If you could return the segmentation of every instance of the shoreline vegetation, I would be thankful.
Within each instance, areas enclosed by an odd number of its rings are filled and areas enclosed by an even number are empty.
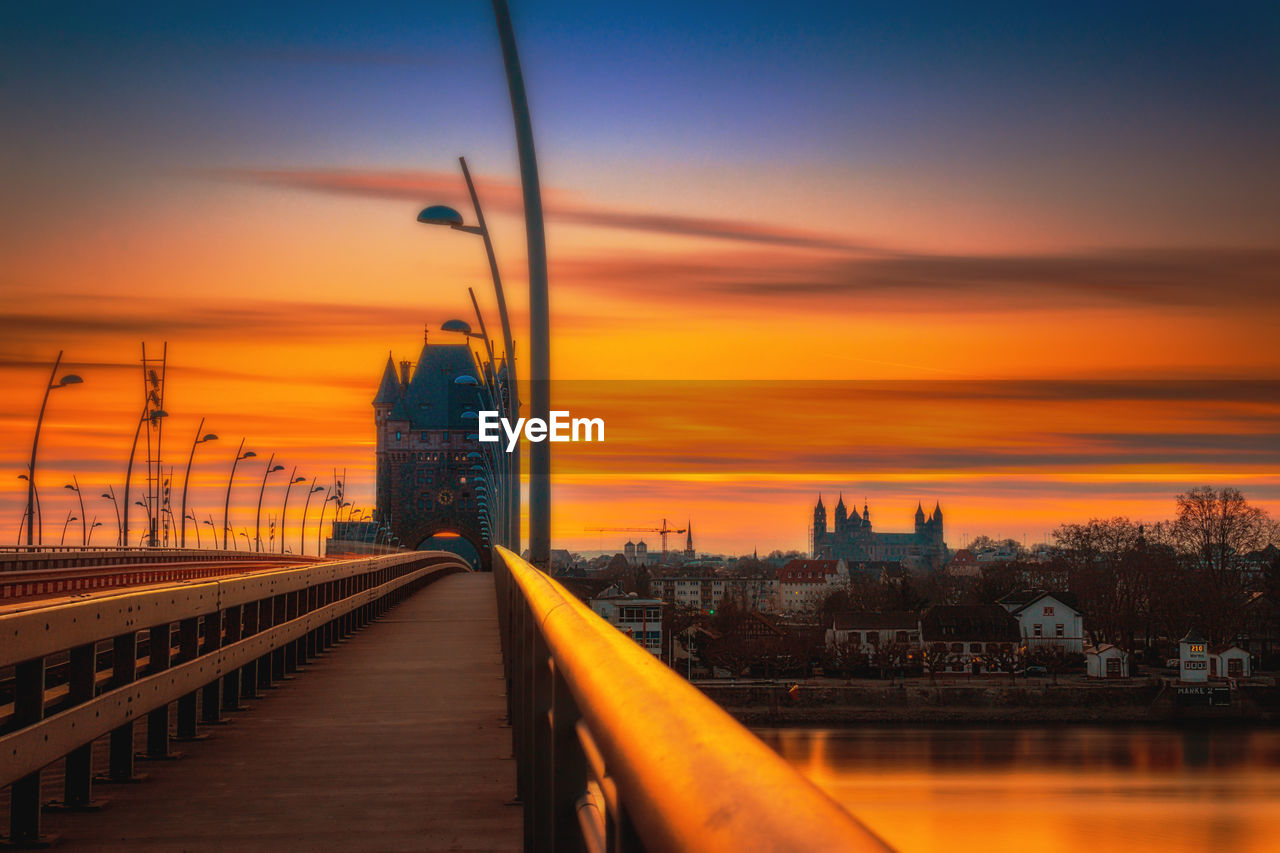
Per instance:
[[[1180,693],[1178,682],[1160,677],[1135,678],[1124,683],[1042,678],[1015,681],[994,678],[874,681],[847,682],[828,679],[764,682],[699,681],[694,685],[737,720],[747,726],[814,726],[837,727],[871,724],[984,724],[1087,723],[1164,724],[1193,721],[1220,724],[1275,724],[1280,722],[1280,691],[1274,678],[1253,678],[1233,689],[1222,683],[1216,701],[1227,704],[1211,704],[1207,692]]]

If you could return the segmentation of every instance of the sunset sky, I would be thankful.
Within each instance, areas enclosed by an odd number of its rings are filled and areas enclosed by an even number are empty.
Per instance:
[[[574,414],[606,417],[606,445],[565,449],[555,463],[553,546],[593,549],[621,544],[585,528],[693,521],[700,550],[803,548],[816,493],[869,504],[879,530],[908,530],[917,500],[943,502],[949,545],[981,533],[1039,540],[1059,522],[1120,513],[1153,521],[1171,515],[1173,494],[1196,485],[1236,486],[1280,516],[1280,12],[1274,4],[993,4],[511,3],[530,97],[548,220],[554,379]],[[349,470],[348,496],[364,507],[372,497],[373,397],[387,353],[416,358],[424,327],[470,315],[469,285],[497,325],[480,241],[413,221],[421,206],[441,201],[470,213],[456,158],[465,154],[478,182],[513,307],[519,357],[526,342],[524,232],[508,96],[489,3],[333,4],[259,4],[9,4],[0,11],[0,180],[0,383],[0,542],[14,539],[26,494],[21,481],[44,381],[57,351],[86,384],[52,394],[38,468],[48,541],[56,541],[75,496],[61,487],[76,474],[90,496],[120,485],[140,403],[139,343],[170,348],[166,462],[181,471],[200,417],[221,439],[198,450],[191,495],[200,518],[219,510],[232,455],[242,435],[259,455],[237,473],[237,528],[250,523],[266,455],[327,486],[334,468]],[[111,504],[95,497],[88,511],[114,536]],[[284,477],[267,497],[278,513]]]

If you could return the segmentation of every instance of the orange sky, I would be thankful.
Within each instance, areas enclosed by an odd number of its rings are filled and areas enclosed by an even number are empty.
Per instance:
[[[1144,16],[1107,21],[1142,37],[1098,43],[1087,14],[1076,21],[1093,53],[1032,20],[1001,20],[966,49],[939,16],[867,41],[857,20],[809,25],[760,9],[696,35],[655,13],[648,42],[628,26],[590,28],[589,15],[632,14],[607,5],[572,16],[591,36],[531,28],[529,67],[547,212],[556,399],[609,425],[605,448],[556,448],[554,545],[590,549],[620,545],[585,528],[693,521],[701,549],[737,552],[803,547],[816,493],[868,499],[880,530],[908,530],[916,502],[943,502],[950,545],[981,533],[1039,540],[1059,522],[1120,513],[1154,521],[1171,514],[1174,494],[1197,485],[1236,486],[1280,516],[1280,361],[1273,127],[1256,104],[1269,102],[1254,40],[1202,68],[1166,68],[1167,38],[1199,38],[1207,23],[1180,19],[1155,34]],[[368,506],[372,493],[372,398],[387,353],[416,358],[424,328],[470,314],[469,285],[497,328],[482,245],[469,236],[415,224],[419,207],[441,201],[471,214],[455,155],[467,152],[490,222],[524,355],[524,234],[504,89],[485,22],[461,7],[419,15],[276,10],[284,54],[254,18],[119,20],[26,20],[0,71],[0,96],[13,133],[0,142],[0,376],[9,404],[0,415],[0,537],[16,535],[25,495],[20,480],[49,363],[59,350],[86,384],[54,393],[43,434],[39,472],[47,538],[56,540],[75,496],[61,487],[75,474],[93,496],[121,481],[139,405],[139,342],[170,347],[166,462],[181,469],[199,418],[222,440],[199,448],[191,498],[202,518],[218,506],[237,441],[328,486],[334,468],[349,470],[349,498]],[[236,528],[251,523],[262,459],[244,465],[233,500]],[[404,56],[448,56],[456,77],[447,87]],[[112,508],[96,497],[87,513],[110,526]],[[283,475],[276,476],[263,516],[278,511]],[[722,26],[756,34],[739,42],[718,40]],[[329,32],[336,42],[308,45],[309,34]]]

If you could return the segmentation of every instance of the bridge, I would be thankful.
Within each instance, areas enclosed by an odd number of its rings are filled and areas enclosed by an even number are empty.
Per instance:
[[[0,555],[0,577],[12,594],[0,600],[0,808],[9,846],[96,850],[775,850],[884,850],[882,842],[685,680],[595,614],[556,581],[504,548],[493,549],[493,573],[479,573],[450,552],[415,552],[332,560],[162,550],[43,551]]]

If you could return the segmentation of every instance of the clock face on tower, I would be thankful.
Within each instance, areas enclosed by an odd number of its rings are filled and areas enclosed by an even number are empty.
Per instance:
[[[452,504],[455,498],[454,493],[448,489],[442,489],[437,496],[438,503],[445,506],[448,506]]]

